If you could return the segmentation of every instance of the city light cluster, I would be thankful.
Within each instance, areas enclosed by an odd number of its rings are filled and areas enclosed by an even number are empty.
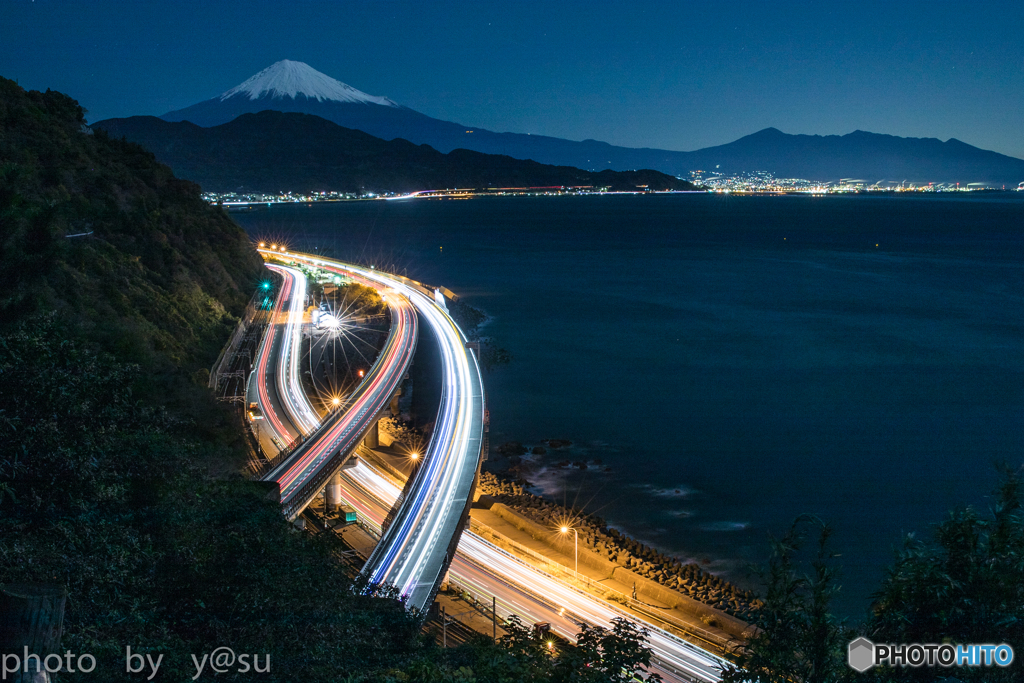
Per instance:
[[[863,179],[843,178],[833,181],[821,181],[796,178],[776,178],[773,173],[764,171],[729,174],[699,170],[690,172],[689,180],[699,187],[704,187],[710,192],[726,194],[733,193],[787,193],[832,194],[886,192],[966,192],[986,190],[1002,190],[1007,188],[987,183],[917,183],[905,181],[881,180],[872,182]]]

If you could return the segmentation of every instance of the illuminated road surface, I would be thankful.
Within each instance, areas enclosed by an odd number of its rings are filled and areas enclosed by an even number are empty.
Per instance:
[[[308,439],[262,477],[263,481],[278,482],[285,516],[293,520],[319,492],[359,442],[367,429],[374,424],[397,390],[411,362],[415,350],[417,327],[416,312],[402,296],[385,296],[392,316],[392,325],[383,349],[363,381],[346,401],[343,409],[331,413],[320,427],[298,380],[298,363],[301,316],[290,316],[283,337],[282,350],[287,345],[289,353],[278,353],[278,399],[284,403],[295,427],[308,435]],[[261,364],[257,369],[265,377],[266,367]]]
[[[371,582],[395,585],[406,598],[408,606],[423,609],[429,605],[464,522],[481,456],[484,410],[482,379],[476,357],[466,348],[466,339],[439,303],[420,288],[404,281],[376,271],[306,255],[262,250],[266,254],[303,262],[335,272],[354,275],[381,284],[398,295],[395,299],[409,302],[437,338],[442,360],[442,399],[432,436],[421,465],[407,488],[404,500],[364,569]],[[284,496],[285,486],[292,486],[288,478],[290,470],[275,470]]]
[[[320,426],[320,419],[306,398],[300,382],[298,367],[301,354],[301,336],[307,289],[306,277],[301,271],[268,263],[269,269],[291,276],[293,283],[289,297],[287,320],[281,335],[279,358],[277,366],[277,383],[278,391],[284,394],[284,405],[291,417],[292,423],[303,435],[307,435]]]
[[[625,617],[635,622],[641,620],[591,595],[575,589],[559,578],[550,575],[522,561],[474,533],[467,531],[462,536],[450,572],[451,580],[462,588],[467,588],[486,605],[492,596],[496,596],[498,615],[503,618],[515,613],[529,623],[546,622],[561,636],[573,641],[580,621],[609,628],[613,617]],[[650,631],[650,645],[656,657],[656,670],[667,680],[719,681],[719,666],[724,660],[655,626],[645,624]],[[342,472],[342,497],[350,503],[368,526],[377,529],[400,490],[393,482],[361,461],[357,467]]]
[[[561,579],[551,576],[511,555],[477,535],[468,531],[463,534],[450,569],[451,580],[484,600],[496,595],[498,612],[502,618],[515,613],[528,622],[548,622],[556,633],[571,640],[578,630],[579,620],[610,628],[612,618],[617,616],[639,621],[636,616],[618,610],[602,600],[572,588]],[[719,664],[724,661],[690,643],[648,624],[651,645],[656,657],[656,670],[668,680],[718,681]],[[342,495],[357,511],[365,524],[379,530],[387,513],[401,492],[397,485],[361,461],[357,467],[342,472]],[[387,552],[382,543],[374,556],[394,558],[397,552]],[[371,272],[380,283],[386,277]],[[294,402],[308,402],[301,394]],[[327,263],[318,259],[316,264],[322,267]],[[419,468],[417,476],[426,468],[425,464]],[[434,307],[433,301],[421,294]],[[281,392],[290,399],[290,392]],[[430,448],[437,448],[433,440]]]
[[[286,320],[291,319],[291,312],[285,313],[294,301],[292,296],[296,283],[296,274],[302,275],[297,269],[267,266],[282,276],[282,286],[274,305],[270,326],[259,347],[253,372],[250,376],[247,387],[247,402],[257,402],[264,416],[264,429],[260,430],[260,439],[265,451],[275,453],[303,433],[293,421],[281,397],[285,390],[282,385],[272,381],[270,372],[287,366],[279,361],[284,338],[288,336]]]

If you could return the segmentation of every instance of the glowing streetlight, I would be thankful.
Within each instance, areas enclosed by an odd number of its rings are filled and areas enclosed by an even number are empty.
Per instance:
[[[265,243],[264,242],[260,242],[259,245],[260,248],[264,248],[265,247]]]
[[[360,369],[358,372],[358,376],[361,378],[364,377],[364,370]]]
[[[417,453],[413,452],[415,453],[411,453],[409,457],[413,460],[417,460],[419,456],[418,453]]]
[[[574,528],[570,529],[574,532],[575,538],[574,542],[575,552],[575,571],[578,575],[578,531]],[[560,530],[561,534],[567,534],[571,527],[566,526],[562,526]]]
[[[332,405],[336,407],[340,404],[340,398],[336,397],[335,397],[333,398],[332,399]]]

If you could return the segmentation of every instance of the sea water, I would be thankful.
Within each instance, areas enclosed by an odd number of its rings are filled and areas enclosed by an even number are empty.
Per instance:
[[[572,440],[574,446],[534,459],[531,483],[557,501],[579,504],[648,543],[754,587],[747,565],[764,559],[770,534],[781,535],[799,514],[812,513],[831,524],[844,575],[839,611],[859,619],[906,532],[925,538],[951,507],[966,503],[987,509],[999,460],[1019,467],[1024,459],[1024,197],[1008,193],[937,196],[748,197],[699,195],[479,198],[464,201],[418,200],[275,206],[237,218],[253,236],[405,274],[423,282],[446,286],[492,317],[484,332],[513,353],[513,363],[486,374],[492,448],[512,439],[532,446],[551,438]],[[561,460],[590,462],[586,470],[556,467]]]

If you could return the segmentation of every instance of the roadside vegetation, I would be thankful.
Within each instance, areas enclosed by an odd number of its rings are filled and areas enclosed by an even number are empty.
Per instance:
[[[208,370],[266,270],[245,234],[220,209],[204,204],[197,185],[176,179],[142,147],[84,129],[84,112],[74,100],[58,92],[26,92],[12,81],[0,79],[0,396],[0,587],[21,582],[54,585],[68,590],[61,652],[88,653],[96,658],[95,681],[142,680],[125,669],[125,650],[162,659],[156,680],[189,681],[197,674],[193,659],[220,647],[270,657],[271,673],[258,675],[261,681],[625,681],[650,660],[643,632],[625,623],[608,633],[585,628],[580,647],[554,646],[523,625],[510,625],[507,638],[495,645],[486,637],[450,651],[437,647],[393,594],[358,585],[339,558],[343,549],[334,535],[299,533],[285,521],[263,487],[238,474],[246,462],[237,422],[207,389]],[[225,680],[255,680],[252,671],[220,674]],[[56,681],[80,677],[59,672]]]
[[[821,683],[844,681],[971,681],[997,683],[1021,680],[1021,662],[1017,659],[1008,667],[876,667],[860,675],[847,666],[846,647],[852,639],[862,635],[877,644],[1009,644],[1015,653],[1024,653],[1024,522],[1021,472],[1002,466],[999,488],[992,495],[990,509],[984,513],[968,506],[955,509],[923,539],[910,533],[888,568],[863,624],[849,625],[832,614],[831,601],[841,588],[841,567],[829,527],[811,516],[798,519],[786,535],[772,542],[772,556],[762,571],[765,604],[756,622],[761,631],[748,644],[747,652],[723,679],[727,683],[751,681]]]

